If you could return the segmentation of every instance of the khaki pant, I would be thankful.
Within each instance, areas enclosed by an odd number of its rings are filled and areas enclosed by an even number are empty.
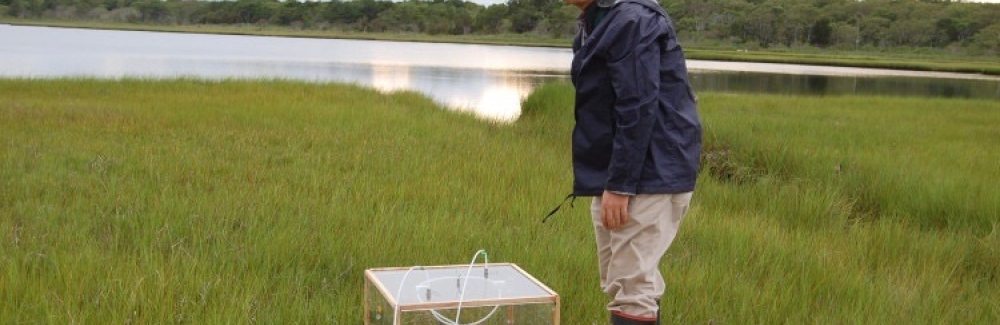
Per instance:
[[[608,310],[618,315],[639,320],[655,320],[658,308],[658,301],[664,292],[665,284],[659,269],[659,262],[673,241],[683,218],[688,210],[692,192],[677,194],[636,195],[630,199],[628,208],[631,219],[622,227],[611,232],[604,227],[600,217],[601,196],[595,197],[591,205],[592,218],[595,230],[600,272],[601,288],[612,300],[607,306]]]

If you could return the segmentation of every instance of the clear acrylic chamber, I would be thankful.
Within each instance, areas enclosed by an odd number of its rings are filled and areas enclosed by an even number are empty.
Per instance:
[[[514,264],[507,263],[411,267],[370,269],[365,271],[365,288],[364,325],[416,325],[455,324],[468,325],[559,325],[559,299],[556,293]]]

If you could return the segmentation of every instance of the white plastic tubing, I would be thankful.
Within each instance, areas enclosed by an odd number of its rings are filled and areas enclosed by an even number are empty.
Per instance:
[[[460,295],[456,312],[455,319],[450,319],[434,310],[430,310],[436,320],[445,325],[477,325],[489,319],[497,310],[499,306],[495,306],[492,311],[482,318],[474,322],[463,324],[459,322],[469,275],[477,259],[482,255],[484,262],[484,271],[488,273],[488,256],[485,249],[480,249],[473,256],[465,273],[460,279],[464,278],[465,280],[461,288]],[[424,272],[428,282],[430,281],[429,275],[423,266],[411,266],[404,275],[397,291],[396,297],[401,300],[401,296],[403,288],[410,273],[415,270],[420,270]],[[399,325],[400,309],[400,302],[395,305],[393,325]]]

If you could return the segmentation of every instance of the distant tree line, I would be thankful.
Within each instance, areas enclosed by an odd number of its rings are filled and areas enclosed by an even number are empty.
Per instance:
[[[440,34],[536,34],[558,38],[575,33],[578,10],[557,0],[510,0],[505,3],[486,6],[459,0],[408,0],[401,2],[370,0],[295,1],[257,0],[217,1],[169,0],[0,0],[0,17],[88,20],[153,24],[191,25],[196,24],[246,24],[286,26],[295,29],[328,30],[346,32],[394,32]],[[958,52],[993,55],[1000,55],[1000,4],[902,0],[661,0],[685,42],[757,48],[814,46],[844,49],[925,48],[946,48]]]

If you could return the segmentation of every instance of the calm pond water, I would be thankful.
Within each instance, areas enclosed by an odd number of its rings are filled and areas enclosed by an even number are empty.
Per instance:
[[[355,83],[385,91],[408,90],[418,91],[451,108],[472,111],[486,119],[513,120],[520,114],[520,101],[541,83],[554,80],[567,80],[572,53],[570,49],[451,44],[245,36],[97,30],[0,25],[0,77],[48,78],[85,76],[103,78],[139,77],[158,78],[191,77],[214,79],[237,78],[261,79],[266,78]],[[1000,78],[977,75],[791,65],[688,60],[696,91],[712,91],[822,95],[855,94],[987,98],[1000,99]]]

